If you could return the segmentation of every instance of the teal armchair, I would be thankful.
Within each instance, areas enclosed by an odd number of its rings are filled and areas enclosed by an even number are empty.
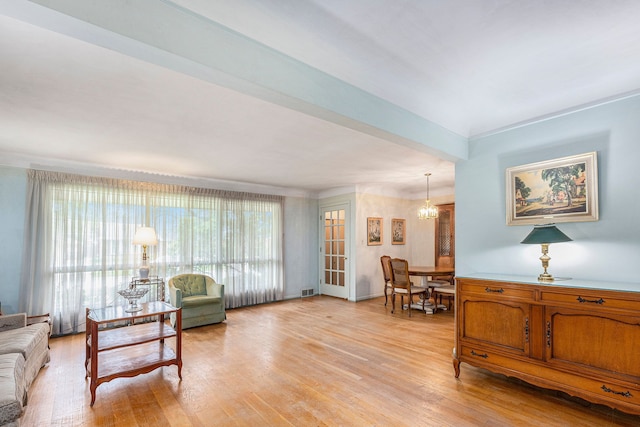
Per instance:
[[[195,274],[184,274],[172,277],[168,282],[170,301],[175,307],[182,308],[182,328],[184,329],[204,325],[223,322],[226,318],[224,295],[224,285],[216,283],[214,279],[208,276],[194,273]],[[176,321],[175,313],[172,313],[170,319],[172,327],[175,327]]]

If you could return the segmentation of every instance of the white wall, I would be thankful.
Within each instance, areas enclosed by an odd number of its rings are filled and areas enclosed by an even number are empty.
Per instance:
[[[417,220],[417,212],[425,200],[412,200],[367,194],[356,194],[356,235],[355,239],[356,255],[356,277],[355,300],[362,300],[383,295],[384,288],[380,259],[382,255],[407,259],[412,265],[434,265],[434,253],[435,249],[434,234],[434,220]],[[367,217],[383,217],[383,244],[379,246],[367,246]],[[391,218],[405,219],[407,230],[406,245],[392,245],[391,240]],[[434,204],[452,203],[453,196],[431,199]]]
[[[535,277],[541,272],[539,245],[523,245],[519,243],[531,230],[532,226],[506,226],[505,169],[514,166],[593,151],[598,153],[600,220],[596,222],[562,223],[557,226],[574,241],[550,246],[551,261],[549,271],[553,276],[612,281],[639,282],[636,266],[640,258],[640,222],[637,215],[640,210],[638,160],[640,156],[640,95],[471,141],[469,160],[456,163],[456,275],[478,272],[517,274]]]

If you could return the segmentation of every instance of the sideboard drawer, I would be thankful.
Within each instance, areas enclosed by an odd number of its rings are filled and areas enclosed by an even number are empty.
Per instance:
[[[615,408],[628,411],[637,412],[637,408],[640,404],[640,389],[636,386],[625,385],[605,380],[586,378],[573,377],[567,379],[567,386],[574,387],[590,394],[593,396],[591,400],[598,402],[599,401]]]
[[[578,290],[570,292],[558,292],[549,291],[542,289],[540,295],[540,299],[543,303],[567,305],[574,308],[593,309],[603,308],[604,309],[619,309],[640,312],[640,300],[616,298],[606,291],[599,292],[594,290],[589,290],[582,292]]]
[[[608,379],[601,379],[559,371],[536,362],[532,363],[520,358],[515,358],[471,345],[461,344],[458,355],[461,361],[496,372],[510,376],[515,372],[520,372],[519,377],[545,388],[562,389],[571,394],[577,394],[591,401],[607,405],[628,412],[638,414],[638,408],[640,404],[640,386],[620,381]]]
[[[507,356],[487,349],[481,346],[476,346],[472,344],[465,343],[461,343],[459,351],[459,355],[460,359],[472,365],[478,366],[491,365],[489,366],[513,367],[519,363],[511,356]]]
[[[511,300],[515,299],[527,301],[533,301],[535,298],[535,290],[533,287],[529,288],[521,286],[519,287],[510,286],[510,285],[498,282],[477,282],[465,280],[459,280],[457,284],[458,288],[458,292],[480,295],[489,295],[493,298],[503,297]]]

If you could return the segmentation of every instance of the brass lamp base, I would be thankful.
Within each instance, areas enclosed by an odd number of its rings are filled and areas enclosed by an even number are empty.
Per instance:
[[[551,258],[548,256],[548,252],[549,244],[543,242],[541,245],[542,252],[542,256],[540,258],[541,262],[544,269],[544,272],[539,275],[538,278],[539,281],[548,282],[554,281],[553,276],[547,272],[548,265]]]

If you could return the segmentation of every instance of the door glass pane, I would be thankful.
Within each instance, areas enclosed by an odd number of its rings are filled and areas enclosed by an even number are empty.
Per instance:
[[[345,252],[345,209],[338,209],[340,210],[326,211],[324,215],[325,259],[325,284],[339,286],[344,286]]]
[[[439,223],[439,256],[451,256],[451,249],[450,216],[450,211],[444,210],[440,212]]]

